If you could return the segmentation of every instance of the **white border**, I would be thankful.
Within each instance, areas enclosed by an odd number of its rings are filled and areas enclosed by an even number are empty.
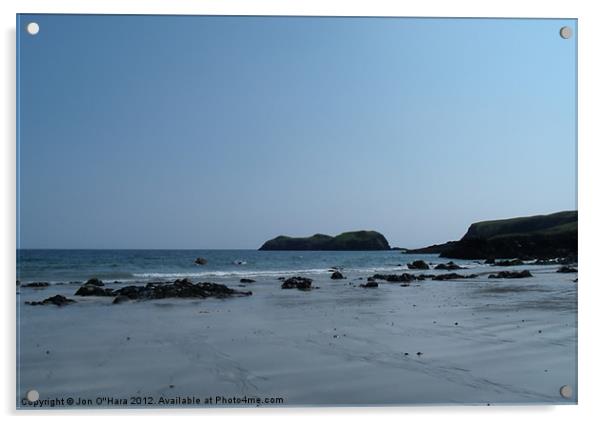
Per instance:
[[[596,395],[601,392],[596,378],[600,376],[599,307],[602,281],[597,277],[594,265],[599,254],[600,227],[596,221],[602,219],[600,191],[596,183],[602,179],[598,162],[600,158],[602,95],[601,86],[602,14],[595,9],[596,1],[537,1],[517,0],[495,1],[460,1],[428,0],[407,2],[378,0],[362,1],[353,0],[339,1],[318,0],[272,1],[132,0],[86,0],[21,1],[3,0],[0,4],[2,11],[2,98],[0,116],[3,133],[0,170],[2,181],[0,187],[2,203],[2,239],[0,257],[3,278],[0,282],[4,303],[1,314],[4,328],[1,355],[4,373],[0,387],[1,411],[11,419],[20,414],[27,421],[41,419],[53,421],[80,420],[83,414],[87,421],[104,422],[109,417],[124,420],[133,415],[144,415],[144,420],[162,422],[169,414],[195,421],[224,419],[257,422],[332,420],[336,417],[351,423],[358,423],[374,417],[380,421],[396,421],[423,418],[429,421],[505,423],[515,419],[544,419],[547,423],[564,422],[596,421]],[[15,13],[83,13],[289,15],[501,17],[550,17],[579,19],[579,209],[580,218],[579,339],[579,405],[551,407],[447,407],[277,409],[146,411],[53,411],[16,413],[14,409],[15,347],[15,304],[14,300],[15,258]]]

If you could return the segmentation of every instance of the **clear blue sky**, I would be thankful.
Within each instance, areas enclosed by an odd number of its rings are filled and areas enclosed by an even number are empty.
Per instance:
[[[394,246],[417,247],[459,238],[473,221],[576,209],[576,140],[575,91],[576,37],[566,40],[559,37],[559,27],[569,25],[577,32],[575,20],[473,20],[365,18],[311,18],[21,15],[18,19],[19,109],[19,246],[25,248],[256,248],[275,235],[335,234],[346,230],[373,229],[382,232]],[[24,31],[28,21],[38,21],[41,31],[34,37]]]

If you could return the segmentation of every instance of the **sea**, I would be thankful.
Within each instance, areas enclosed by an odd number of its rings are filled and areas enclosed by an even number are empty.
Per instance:
[[[240,277],[274,277],[294,274],[313,275],[326,274],[335,267],[353,273],[394,271],[407,269],[407,263],[419,259],[434,263],[441,263],[449,261],[434,255],[419,255],[405,254],[395,250],[389,251],[271,251],[245,250],[66,250],[18,249],[17,254],[17,278],[21,283],[34,282],[64,283],[98,278],[102,280],[123,282],[166,281],[182,278],[207,281]],[[464,267],[471,268],[477,266],[475,261],[454,261]],[[198,256],[207,260],[206,265],[197,265],[193,262]]]

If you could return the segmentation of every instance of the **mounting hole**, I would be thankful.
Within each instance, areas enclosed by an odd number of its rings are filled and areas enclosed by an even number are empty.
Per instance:
[[[572,396],[572,387],[569,385],[565,385],[560,388],[560,394],[563,398],[568,399],[570,399]]]
[[[36,390],[30,390],[26,393],[26,397],[28,401],[33,402],[39,400],[39,392]]]
[[[27,32],[31,35],[35,35],[38,34],[40,28],[39,27],[38,23],[34,22],[30,22],[27,26],[26,28]]]
[[[566,26],[565,26],[561,28],[559,32],[561,37],[564,39],[569,39],[572,35],[572,30],[570,27]]]

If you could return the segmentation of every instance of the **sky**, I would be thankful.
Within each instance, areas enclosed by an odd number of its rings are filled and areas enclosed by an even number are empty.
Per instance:
[[[460,238],[472,222],[576,209],[576,20],[148,16],[22,15],[17,17],[18,89],[17,168],[18,248],[257,248],[266,240],[281,234],[296,236],[366,229],[382,232],[392,246],[419,247]],[[40,31],[34,37],[24,30],[29,22],[38,22]],[[561,39],[558,30],[565,25],[573,29],[573,38]]]

